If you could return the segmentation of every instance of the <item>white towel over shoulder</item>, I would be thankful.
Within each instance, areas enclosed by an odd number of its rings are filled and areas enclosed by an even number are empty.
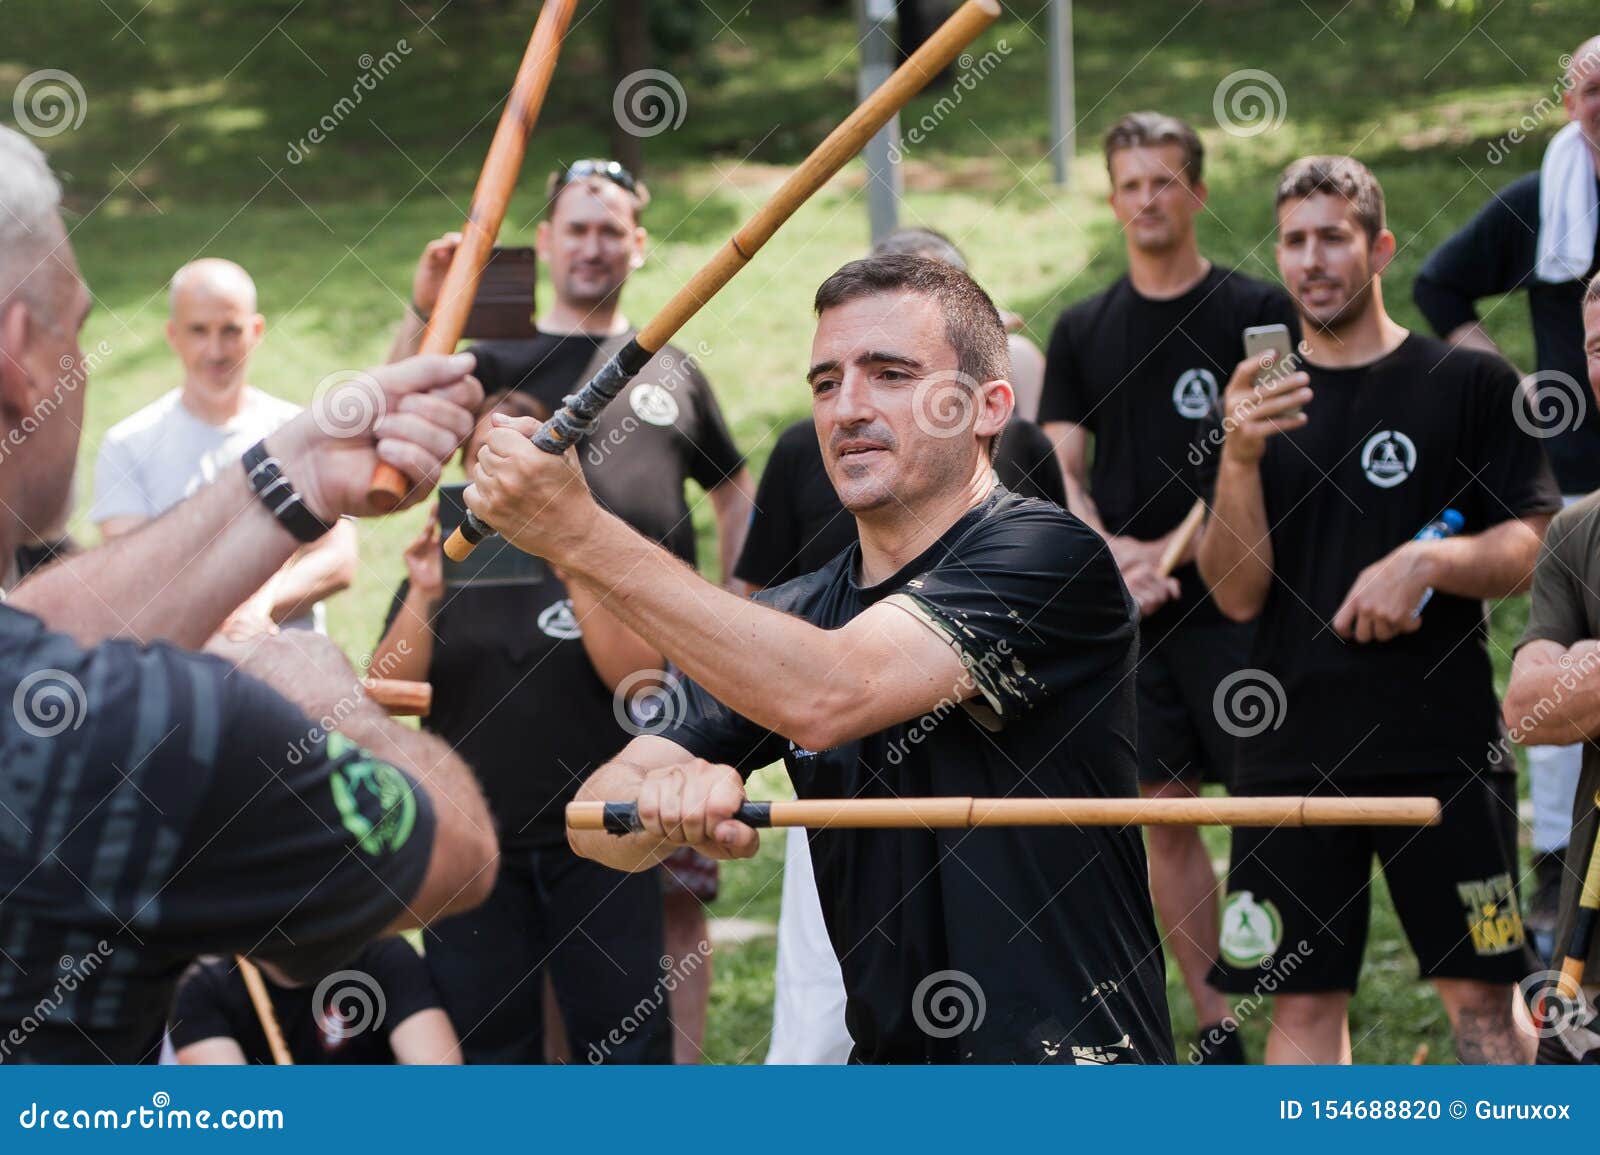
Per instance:
[[[1581,279],[1593,263],[1600,222],[1600,196],[1597,192],[1596,171],[1587,142],[1576,123],[1570,123],[1558,132],[1545,151],[1540,172],[1540,218],[1537,241],[1537,277],[1545,283],[1562,283]]]

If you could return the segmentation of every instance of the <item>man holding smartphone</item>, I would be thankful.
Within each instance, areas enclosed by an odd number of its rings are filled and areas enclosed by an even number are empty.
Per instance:
[[[1277,259],[1305,330],[1303,369],[1258,381],[1255,362],[1240,363],[1224,395],[1222,428],[1206,439],[1216,476],[1212,508],[1198,548],[1198,566],[1221,610],[1236,621],[1259,619],[1246,678],[1222,704],[1250,723],[1238,746],[1235,793],[1420,795],[1440,798],[1444,821],[1431,828],[1235,829],[1215,982],[1230,992],[1260,994],[1270,973],[1276,996],[1268,1062],[1350,1062],[1348,1002],[1357,985],[1368,927],[1372,857],[1376,854],[1423,977],[1434,983],[1449,1014],[1462,1062],[1526,1062],[1532,1050],[1512,1025],[1512,984],[1533,969],[1517,898],[1515,764],[1495,754],[1502,732],[1488,652],[1484,602],[1526,589],[1543,533],[1561,500],[1539,442],[1511,419],[1519,378],[1502,359],[1406,331],[1383,308],[1381,278],[1396,249],[1377,180],[1350,157],[1307,157],[1288,166],[1277,185]],[[1416,536],[1450,507],[1464,515],[1464,532],[1426,541]]]
[[[1294,309],[1282,290],[1211,262],[1199,253],[1193,220],[1206,206],[1202,143],[1189,124],[1155,112],[1136,112],[1113,124],[1103,144],[1112,186],[1110,204],[1125,234],[1129,272],[1112,286],[1066,310],[1057,321],[1049,345],[1040,421],[1055,446],[1066,481],[1069,509],[1105,537],[1141,610],[1141,650],[1137,676],[1140,784],[1145,797],[1192,797],[1203,781],[1228,782],[1233,738],[1218,724],[1213,705],[1217,685],[1244,664],[1249,628],[1228,622],[1209,602],[1186,549],[1172,575],[1157,572],[1170,537],[1196,500],[1191,457],[1196,436],[1218,401],[1218,387],[1243,354],[1242,333],[1248,327],[1280,323],[1295,331]],[[1217,944],[1217,881],[1208,855],[1194,827],[1151,827],[1147,832],[1154,900],[1198,1015],[1200,1062],[1245,1062],[1239,1039],[1219,1026],[1229,1014],[1227,1001],[1205,981]]]

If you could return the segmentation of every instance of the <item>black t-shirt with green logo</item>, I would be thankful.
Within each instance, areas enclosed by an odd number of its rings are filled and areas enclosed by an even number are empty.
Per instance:
[[[29,615],[0,605],[0,695],[16,707],[0,715],[0,1059],[6,1062],[130,1063],[156,1060],[174,985],[196,955],[248,953],[277,963],[296,979],[340,967],[397,918],[421,886],[433,848],[435,819],[430,801],[403,772],[320,728],[277,693],[218,659],[165,646],[110,642],[86,650]]]
[[[1200,283],[1183,295],[1166,301],[1144,297],[1125,275],[1107,289],[1063,311],[1051,334],[1039,418],[1041,424],[1065,420],[1085,427],[1095,435],[1090,480],[1091,497],[1108,532],[1150,541],[1171,532],[1183,519],[1199,495],[1191,449],[1244,352],[1242,333],[1246,327],[1283,322],[1297,340],[1298,323],[1292,302],[1283,289],[1222,266],[1213,266]],[[1182,593],[1141,624],[1144,631],[1222,621],[1193,564],[1175,570]]]
[[[1562,503],[1540,442],[1514,418],[1518,376],[1502,359],[1412,333],[1393,353],[1362,367],[1336,370],[1307,363],[1313,395],[1305,427],[1270,438],[1260,469],[1272,549],[1273,581],[1257,625],[1250,665],[1261,676],[1242,678],[1218,704],[1241,732],[1235,781],[1257,788],[1272,782],[1297,791],[1327,775],[1340,783],[1406,772],[1482,771],[1502,729],[1493,685],[1484,602],[1439,592],[1428,602],[1418,631],[1386,642],[1347,642],[1332,630],[1332,621],[1361,571],[1406,542],[1450,507],[1464,515],[1464,534],[1478,534],[1512,518],[1555,512]],[[1206,456],[1213,469],[1219,450]]]
[[[1172,1059],[1162,957],[1154,927],[1142,840],[1137,827],[815,830],[809,843],[826,922],[844,974],[855,1060],[867,1062],[1166,1062]],[[831,630],[884,601],[914,616],[960,652],[982,694],[832,749],[809,752],[732,712],[690,681],[682,718],[662,734],[695,755],[748,772],[782,758],[800,797],[1132,797],[1136,795],[1133,669],[1136,647],[1135,609],[1104,542],[1068,512],[999,488],[892,578],[871,587],[857,585],[858,544],[813,573],[757,595],[758,600]]]

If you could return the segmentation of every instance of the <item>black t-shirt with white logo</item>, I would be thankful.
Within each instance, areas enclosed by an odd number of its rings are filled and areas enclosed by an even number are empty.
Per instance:
[[[1502,731],[1494,692],[1483,601],[1438,592],[1427,604],[1419,631],[1387,642],[1359,643],[1340,639],[1330,624],[1361,571],[1407,541],[1451,507],[1464,515],[1463,535],[1480,533],[1509,519],[1560,510],[1561,500],[1539,440],[1523,430],[1513,416],[1518,376],[1502,359],[1412,333],[1394,352],[1362,368],[1333,369],[1307,364],[1314,393],[1305,427],[1270,439],[1260,468],[1273,555],[1273,582],[1256,630],[1251,667],[1220,704],[1239,730],[1237,782],[1302,788],[1330,775],[1337,783],[1408,772],[1477,772]]]
[[[511,850],[565,846],[564,808],[591,771],[618,752],[630,738],[613,706],[613,697],[589,661],[569,594],[549,571],[539,584],[448,588],[432,623],[435,640],[427,677],[435,692],[424,727],[447,741],[474,770],[496,822],[502,847]],[[392,604],[385,631],[392,622],[409,588],[403,582]]]
[[[845,511],[827,474],[813,422],[803,419],[786,429],[775,444],[760,481],[747,537],[734,571],[736,577],[758,588],[767,588],[817,570],[858,539],[854,517]],[[1065,488],[1051,443],[1037,425],[1013,417],[996,446],[993,464],[998,481],[1020,496],[1040,498],[1065,508]]]
[[[815,830],[809,843],[828,932],[843,967],[855,1060],[870,1062],[1160,1062],[1173,1060],[1161,954],[1154,928],[1143,843],[1136,827],[1022,828],[964,830]],[[725,708],[694,683],[685,683],[687,709],[662,735],[698,756],[748,772],[782,757],[800,797],[1134,797],[1136,787],[1133,670],[1136,648],[1135,609],[1104,542],[1068,512],[997,489],[917,558],[880,585],[857,585],[859,546],[850,547],[818,571],[757,595],[758,600],[832,630],[885,600],[918,619],[960,652],[982,694],[830,750],[808,752]]]
[[[1170,532],[1183,520],[1199,493],[1190,449],[1244,353],[1242,333],[1249,326],[1284,323],[1298,341],[1298,323],[1292,301],[1281,288],[1215,265],[1191,291],[1167,301],[1142,297],[1126,275],[1102,292],[1065,310],[1057,321],[1049,343],[1039,422],[1068,421],[1088,428],[1094,436],[1090,492],[1108,533],[1152,541]],[[1147,618],[1142,629],[1211,624],[1222,620],[1192,564],[1174,572],[1183,593]]]
[[[396,919],[423,883],[436,824],[431,802],[406,774],[335,733],[328,736],[279,694],[214,657],[114,641],[87,650],[26,614],[0,606],[0,698],[16,707],[0,713],[0,1039],[4,1062],[130,1063],[156,1060],[174,985],[196,955],[248,953],[277,963],[295,979],[335,971]]]
[[[418,1013],[441,1006],[425,963],[404,938],[389,937],[369,945],[342,969],[295,987],[282,987],[264,973],[263,982],[290,1055],[295,1065],[382,1065],[396,1062],[390,1039],[396,1028]],[[261,1022],[234,960],[208,959],[197,962],[184,974],[175,996],[168,1029],[173,1047],[178,1050],[210,1038],[230,1038],[239,1044],[247,1063],[269,1065],[275,1062]]]
[[[601,415],[596,430],[577,447],[587,480],[598,502],[640,532],[691,564],[696,562],[696,540],[683,483],[692,478],[703,490],[713,489],[739,470],[743,463],[710,385],[692,358],[668,345]],[[529,392],[553,413],[565,397],[586,383],[586,372],[609,339],[585,334],[561,335],[542,333],[528,340],[483,342],[470,349],[479,358],[475,374],[488,392],[514,388]]]

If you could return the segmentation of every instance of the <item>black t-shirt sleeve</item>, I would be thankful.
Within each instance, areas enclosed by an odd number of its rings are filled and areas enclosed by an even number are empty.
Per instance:
[[[251,953],[276,963],[296,979],[314,978],[338,968],[395,920],[422,886],[434,842],[435,818],[429,797],[400,769],[374,757],[338,732],[327,734],[279,694],[257,681],[216,662],[214,672],[222,680],[220,729],[227,737],[224,756],[197,807],[174,873],[163,893],[153,926],[135,928],[145,940]]]
[[[735,577],[757,588],[773,587],[794,577],[795,557],[801,543],[801,529],[795,506],[797,491],[790,442],[780,437],[774,447],[759,482],[746,538],[734,570]]]
[[[1082,377],[1077,362],[1071,334],[1070,312],[1064,312],[1053,327],[1048,344],[1038,419],[1040,425],[1058,421],[1065,421],[1088,425],[1093,407],[1084,393]]]
[[[732,436],[710,383],[691,360],[685,362],[694,397],[695,426],[691,433],[692,451],[688,471],[691,478],[705,490],[713,490],[742,468],[745,462]]]
[[[1055,695],[1121,668],[1136,634],[1133,606],[1105,543],[1084,524],[1061,511],[1031,503],[989,517],[953,547],[947,556],[885,600],[916,616],[956,649],[988,706],[1005,721],[1020,716]]]
[[[1528,619],[1519,646],[1538,640],[1552,641],[1564,647],[1571,647],[1589,635],[1582,588],[1583,576],[1592,571],[1594,563],[1581,555],[1581,545],[1589,538],[1575,508],[1556,515],[1543,541],[1533,575]]]
[[[1519,181],[1499,192],[1466,224],[1426,258],[1413,284],[1413,299],[1436,333],[1444,337],[1460,326],[1478,319],[1475,302],[1482,298],[1508,292],[1525,284],[1533,269],[1539,209],[1536,179]]]
[[[1451,355],[1476,362],[1472,367],[1477,403],[1470,438],[1468,467],[1472,472],[1480,501],[1481,523],[1467,526],[1469,532],[1490,527],[1510,519],[1560,511],[1562,504],[1560,492],[1541,442],[1511,418],[1516,411],[1516,391],[1522,387],[1515,371],[1502,359],[1491,354],[1457,350]]]
[[[239,1029],[235,1022],[229,985],[231,968],[224,964],[213,962],[196,962],[185,972],[178,986],[169,1018],[169,1035],[174,1049],[179,1050],[198,1042],[214,1038],[238,1038]]]
[[[441,1003],[426,964],[407,940],[398,936],[390,936],[371,945],[361,958],[361,965],[377,982],[385,998],[385,1029],[389,1034],[416,1013],[440,1007]]]

